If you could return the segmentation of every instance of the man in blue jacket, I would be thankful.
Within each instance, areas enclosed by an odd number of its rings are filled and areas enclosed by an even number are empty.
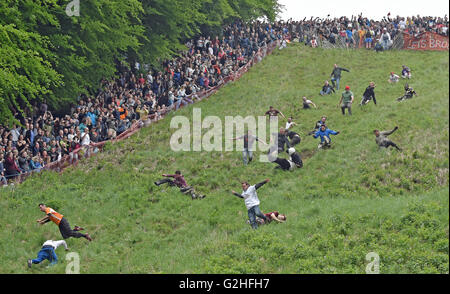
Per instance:
[[[320,136],[321,142],[318,146],[318,150],[319,149],[327,147],[331,147],[331,140],[329,136],[330,134],[333,135],[337,135],[341,132],[337,131],[334,131],[327,128],[325,124],[322,124],[320,128],[314,135],[313,137],[316,138]]]

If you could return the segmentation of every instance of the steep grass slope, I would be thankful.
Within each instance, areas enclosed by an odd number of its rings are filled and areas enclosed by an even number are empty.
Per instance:
[[[68,245],[81,256],[81,273],[365,273],[367,252],[375,252],[380,255],[380,273],[448,273],[448,252],[449,203],[448,199],[449,63],[448,52],[418,52],[398,51],[379,53],[365,51],[325,50],[293,45],[282,51],[278,51],[253,68],[238,81],[225,87],[207,100],[180,110],[123,142],[108,145],[104,152],[61,174],[46,172],[34,176],[15,188],[5,188],[0,191],[1,273],[64,273],[67,264],[64,260],[65,251],[58,249],[61,262],[53,268],[38,266],[30,270],[26,268],[26,258],[33,258],[45,239],[61,239],[58,229],[52,222],[40,227],[34,220],[43,216],[36,205],[43,202],[63,213],[72,225],[84,226],[94,239],[91,243],[83,239],[68,239]],[[192,120],[193,107],[201,108],[202,115],[233,116],[263,115],[271,104],[300,124],[293,129],[302,135],[302,141],[297,149],[303,156],[305,167],[292,173],[275,170],[274,165],[256,160],[248,166],[243,166],[240,152],[172,152],[169,145],[170,136],[176,130],[170,128],[171,117],[182,114]],[[241,191],[240,180],[255,183],[269,177],[270,182],[258,190],[262,211],[277,210],[288,215],[287,223],[266,225],[253,232],[246,223],[247,213],[243,201],[231,195],[230,190]],[[320,97],[318,93],[324,80],[328,79],[334,63],[350,69],[350,73],[344,72],[340,87],[349,84],[356,97],[352,117],[342,115],[337,107],[339,95]],[[182,170],[188,182],[207,195],[207,199],[194,201],[170,187],[156,187],[152,184],[163,173],[172,173],[177,169]],[[399,72],[402,64],[406,64],[414,70],[411,84],[420,96],[400,104],[394,99],[403,94],[403,81],[394,86],[387,83],[389,71]],[[306,135],[323,113],[328,116],[328,127],[342,132],[333,138],[334,148],[323,151],[317,151],[318,140]],[[405,150],[401,153],[393,150],[377,149],[372,129],[388,130],[397,125],[400,129],[390,137]],[[371,103],[362,110],[356,106],[370,80],[375,82],[378,107]],[[302,95],[310,97],[320,108],[309,110],[300,109]]]

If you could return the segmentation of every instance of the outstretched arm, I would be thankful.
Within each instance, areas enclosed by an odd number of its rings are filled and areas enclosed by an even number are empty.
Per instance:
[[[255,189],[258,189],[262,186],[268,182],[269,182],[269,179],[267,179],[255,185]]]
[[[241,194],[237,193],[236,193],[233,189],[232,194],[240,198],[244,198]]]
[[[395,132],[398,128],[398,126],[397,126],[391,131],[389,131],[381,132],[381,134],[386,136],[390,135]]]
[[[45,217],[41,219],[38,219],[37,222],[42,225],[50,221],[50,217],[48,216]]]

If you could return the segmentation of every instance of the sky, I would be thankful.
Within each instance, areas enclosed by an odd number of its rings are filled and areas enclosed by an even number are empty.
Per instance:
[[[294,20],[301,20],[305,17],[310,18],[311,16],[325,18],[329,13],[331,18],[343,16],[351,17],[353,15],[359,15],[362,11],[363,15],[375,20],[379,20],[389,12],[391,13],[391,16],[410,16],[418,14],[422,16],[437,16],[444,17],[445,14],[449,15],[449,4],[448,0],[376,0],[372,1],[364,0],[314,0],[310,1],[300,0],[279,0],[280,4],[285,5],[284,11],[280,14],[280,18],[284,20],[291,18]]]

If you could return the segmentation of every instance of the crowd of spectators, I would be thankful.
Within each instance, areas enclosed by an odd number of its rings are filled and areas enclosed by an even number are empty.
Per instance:
[[[389,14],[380,20],[376,20],[370,19],[361,15],[351,17],[329,18],[322,19],[318,18],[303,19],[302,21],[288,21],[288,30],[292,40],[296,40],[312,47],[319,46],[318,42],[322,42],[325,40],[334,45],[341,45],[350,48],[374,48],[378,42],[385,50],[391,48],[394,39],[401,33],[407,33],[416,37],[426,32],[433,32],[448,37],[448,19],[446,14],[444,17],[422,17],[418,15],[410,17],[393,17]]]
[[[282,26],[256,22],[249,25],[237,22],[224,28],[222,37],[201,36],[186,43],[187,51],[180,53],[178,57],[163,62],[161,70],[153,70],[143,73],[133,69],[120,69],[116,80],[102,80],[100,90],[93,96],[80,95],[77,104],[72,106],[69,114],[58,117],[54,116],[45,103],[35,108],[29,117],[17,117],[21,125],[16,124],[9,128],[0,125],[0,185],[5,185],[10,180],[22,174],[39,171],[47,165],[66,156],[70,157],[69,163],[76,163],[80,156],[89,156],[89,152],[97,152],[88,147],[94,143],[114,139],[132,126],[134,122],[152,119],[158,119],[167,112],[193,102],[199,98],[197,94],[201,91],[211,89],[222,83],[227,76],[231,75],[255,57],[262,59],[258,52],[260,48],[276,40],[283,39],[286,33]],[[81,152],[72,152],[80,148]]]

